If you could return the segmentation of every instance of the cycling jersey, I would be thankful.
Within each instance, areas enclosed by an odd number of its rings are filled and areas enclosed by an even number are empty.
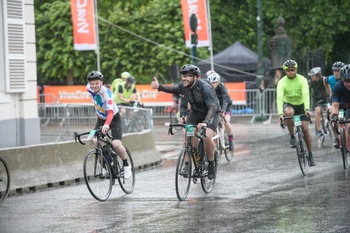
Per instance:
[[[324,102],[329,102],[328,97],[328,93],[327,95],[326,89],[324,85],[324,81],[325,77],[321,76],[318,81],[314,81],[310,80],[309,83],[310,87],[312,90],[312,95],[313,103],[315,104],[321,100],[324,100]]]
[[[104,86],[103,85],[98,93],[94,93],[92,89],[91,90],[90,85],[88,82],[87,87],[86,87],[92,98],[92,101],[94,105],[97,115],[100,119],[106,120],[107,118],[108,111],[113,111],[113,115],[114,115],[118,112],[118,108],[114,101],[112,91]],[[111,122],[107,122],[109,126],[109,124]]]
[[[119,94],[122,94],[124,98],[129,99],[133,95],[131,94],[136,94],[137,91],[135,86],[133,83],[132,86],[128,89],[126,88],[126,84],[125,82],[121,84],[120,84],[118,88],[116,89],[114,93],[114,97],[116,102],[116,104],[124,104],[126,103],[119,98]]]
[[[341,81],[340,81],[336,83],[333,90],[332,98],[332,102],[337,102],[341,104],[342,104],[343,101],[345,104],[347,109],[349,109],[350,107],[350,90],[349,90],[345,87],[343,82]]]
[[[332,75],[326,78],[326,82],[330,85],[331,90],[333,91],[335,84],[339,81],[334,77],[336,76]]]
[[[201,79],[197,79],[193,87],[189,88],[185,88],[182,83],[176,86],[167,86],[159,85],[158,90],[163,92],[170,93],[181,94],[185,96],[185,100],[191,104],[191,110],[200,113],[206,113],[206,116],[203,122],[208,123],[213,120],[217,113],[220,109],[219,102],[216,95],[215,91],[211,84]],[[181,101],[184,102],[186,101]]]
[[[309,89],[307,80],[304,76],[297,74],[296,73],[296,77],[294,79],[290,79],[286,76],[282,77],[279,81],[277,85],[277,97],[276,95],[277,103],[277,107],[278,113],[279,115],[283,114],[283,105],[284,103],[288,103],[294,105],[299,105],[304,104],[304,110],[310,110]]]
[[[231,105],[232,105],[232,100],[225,85],[223,83],[219,82],[218,86],[215,89],[216,93],[220,103],[221,109],[222,111],[226,111],[228,106]]]

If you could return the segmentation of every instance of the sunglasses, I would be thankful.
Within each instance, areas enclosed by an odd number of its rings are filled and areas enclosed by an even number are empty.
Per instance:
[[[284,71],[289,72],[293,72],[297,69],[287,69]]]

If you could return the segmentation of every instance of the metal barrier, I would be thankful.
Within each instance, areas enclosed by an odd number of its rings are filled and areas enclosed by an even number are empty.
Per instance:
[[[41,134],[42,142],[64,141],[71,140],[75,132],[90,131],[96,124],[97,118],[94,106],[90,105],[74,104],[49,104],[39,103],[38,108],[41,126]],[[134,111],[132,121],[130,125],[132,128],[124,126],[124,133],[134,132],[152,128],[152,111],[145,108],[133,108],[130,110]]]

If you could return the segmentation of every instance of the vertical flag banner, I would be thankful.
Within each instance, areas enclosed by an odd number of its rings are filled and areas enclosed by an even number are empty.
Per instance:
[[[74,46],[74,50],[94,50],[97,48],[96,41],[95,25],[94,12],[94,0],[70,0],[72,19],[73,24]]]
[[[208,32],[207,19],[206,0],[181,0],[182,13],[184,24],[186,47],[192,47],[191,40],[191,34],[193,34],[190,27],[190,16],[193,14],[197,15],[196,16],[198,21],[196,33],[198,34],[198,42],[197,47],[204,47],[209,46],[209,39]]]

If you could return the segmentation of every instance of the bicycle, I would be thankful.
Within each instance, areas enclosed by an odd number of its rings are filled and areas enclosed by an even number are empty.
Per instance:
[[[0,155],[0,207],[5,202],[8,196],[10,189],[11,178],[10,177],[10,172],[7,164],[5,160]]]
[[[234,151],[232,150],[231,152],[229,149],[228,137],[226,133],[224,131],[225,129],[222,120],[227,121],[223,118],[220,119],[222,119],[219,123],[219,124],[217,128],[217,133],[213,138],[215,141],[218,153],[218,158],[217,163],[220,163],[222,154],[224,153],[227,161],[230,162],[232,159],[234,155]]]
[[[81,140],[81,136],[88,135],[88,140],[89,138],[96,147],[88,152],[85,158],[83,167],[84,175],[84,179],[88,189],[92,196],[99,201],[106,201],[109,197],[116,179],[117,179],[122,190],[127,194],[133,193],[135,182],[135,174],[133,160],[129,150],[125,147],[128,158],[128,162],[131,167],[132,174],[130,178],[126,179],[124,177],[124,173],[123,162],[119,155],[116,154],[111,142],[112,137],[108,133],[104,135],[100,129],[99,129],[79,134],[75,133],[75,141],[79,141],[82,145],[86,144]]]
[[[296,115],[288,117],[284,117],[285,121],[287,119],[293,119],[295,128],[294,130],[295,134],[294,133],[296,140],[296,149],[298,161],[301,171],[304,176],[306,176],[308,172],[308,167],[310,166],[309,159],[309,154],[301,127],[302,124],[301,119],[302,116],[305,116],[305,114],[300,114],[302,115]],[[309,122],[312,123],[311,119],[309,115],[306,115],[308,119]],[[281,127],[283,128],[285,127],[284,122],[281,121]]]
[[[348,151],[348,145],[346,141],[346,128],[345,124],[348,123],[350,123],[350,120],[345,120],[344,115],[344,111],[339,111],[339,119],[336,121],[332,120],[333,123],[334,121],[334,128],[339,135],[339,148],[341,151],[342,155],[343,165],[344,169],[347,169],[349,166],[349,161],[348,156],[349,158]],[[340,125],[340,130],[339,132],[338,125]]]
[[[209,181],[208,176],[208,160],[206,152],[205,154],[203,139],[206,137],[205,132],[206,127],[199,129],[199,133],[195,133],[194,130],[196,127],[195,125],[185,124],[170,124],[168,134],[174,135],[173,130],[174,127],[180,127],[186,130],[186,141],[183,148],[182,148],[177,162],[176,169],[175,183],[177,196],[180,201],[184,201],[188,195],[190,186],[192,180],[195,185],[200,178],[202,188],[205,193],[210,193],[213,189],[215,184],[217,169],[216,157],[214,160],[215,166],[215,177]],[[185,165],[185,160],[188,160],[188,175],[182,175],[181,172]],[[193,137],[199,137],[198,150],[192,143]],[[217,158],[217,151],[214,153]],[[192,171],[192,166],[195,168]]]
[[[326,103],[324,104],[319,104],[319,105],[321,108],[321,117],[320,122],[321,120],[321,125],[323,133],[323,136],[319,137],[317,137],[318,142],[322,146],[325,140],[325,135],[329,135],[329,137],[332,143],[334,140],[334,135],[332,129],[332,127],[330,121],[330,113],[329,109],[330,107],[330,103]],[[327,117],[325,118],[323,115],[323,111],[324,109],[327,113]],[[316,133],[316,137],[317,135],[317,130],[315,126]]]

